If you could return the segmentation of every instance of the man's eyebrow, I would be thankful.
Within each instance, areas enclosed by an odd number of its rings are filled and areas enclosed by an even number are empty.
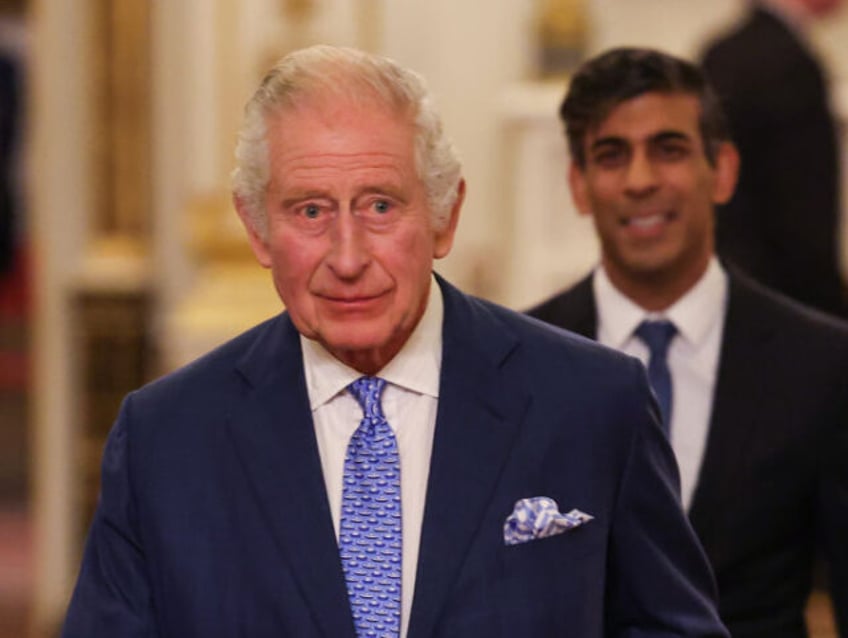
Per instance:
[[[294,193],[290,193],[289,196],[282,200],[282,205],[285,207],[289,207],[300,203],[307,200],[330,199],[326,192],[320,190],[308,189],[309,190],[295,191]]]
[[[670,142],[677,141],[683,141],[688,142],[692,141],[692,137],[688,134],[682,131],[672,129],[660,131],[650,136],[649,140],[654,143]]]
[[[682,131],[673,129],[659,131],[648,136],[648,143],[658,143],[670,141],[691,141],[691,136]],[[632,142],[622,136],[610,135],[596,139],[590,146],[590,150],[612,146],[626,146]]]
[[[693,141],[692,136],[683,131],[675,129],[660,130],[647,137],[647,144],[682,143],[691,144]],[[612,135],[608,135],[597,139],[592,142],[589,148],[589,153],[594,153],[606,150],[626,148],[634,142],[622,136]]]
[[[384,182],[382,183],[377,183],[363,187],[358,193],[358,195],[379,195],[383,194],[395,196],[403,188],[393,182]]]
[[[606,147],[613,146],[626,146],[628,143],[625,138],[617,136],[605,136],[594,140],[590,147],[592,151]]]

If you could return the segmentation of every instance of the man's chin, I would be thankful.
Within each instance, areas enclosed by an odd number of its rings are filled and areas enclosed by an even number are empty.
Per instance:
[[[671,250],[666,250],[656,247],[656,248],[645,250],[635,250],[619,259],[623,270],[627,271],[637,276],[645,276],[649,277],[654,276],[661,275],[672,268],[675,263],[675,253]]]
[[[385,365],[396,352],[391,351],[391,337],[384,332],[365,325],[357,325],[358,322],[349,322],[344,325],[316,334],[314,338],[332,355],[347,365],[361,371],[372,374]]]

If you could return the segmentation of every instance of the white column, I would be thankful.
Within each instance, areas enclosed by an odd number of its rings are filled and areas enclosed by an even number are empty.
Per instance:
[[[89,32],[90,3],[69,3],[64,0],[40,0],[33,10],[30,61],[30,114],[28,184],[34,256],[34,319],[32,403],[33,417],[33,513],[35,528],[34,618],[38,627],[48,627],[62,616],[77,569],[78,555],[73,540],[77,526],[73,475],[75,394],[72,370],[72,337],[69,312],[70,275],[80,267],[88,213],[94,204],[91,180],[93,148],[92,60],[86,44],[92,41]]]

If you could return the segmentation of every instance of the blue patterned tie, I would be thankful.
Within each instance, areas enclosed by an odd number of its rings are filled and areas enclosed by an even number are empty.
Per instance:
[[[383,413],[380,401],[386,380],[374,377],[362,377],[347,387],[363,409],[364,417],[349,441],[344,468],[339,545],[351,608],[358,637],[398,637],[400,632],[402,547],[400,484],[400,462],[396,438]]]
[[[662,417],[662,424],[667,435],[670,433],[670,427],[673,395],[671,374],[667,362],[667,354],[669,346],[677,331],[673,323],[666,320],[649,321],[645,320],[637,328],[634,334],[645,343],[649,350],[648,374],[650,383],[657,397]]]

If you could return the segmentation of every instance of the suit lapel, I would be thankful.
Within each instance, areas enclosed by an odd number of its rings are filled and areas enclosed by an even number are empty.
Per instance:
[[[758,407],[768,400],[763,384],[757,382],[763,373],[764,350],[768,349],[773,332],[756,304],[756,293],[738,276],[731,274],[728,307],[726,316],[707,444],[689,515],[695,529],[710,554],[714,535],[713,530],[723,506],[722,499],[735,492],[733,487],[744,464],[757,429],[768,424],[760,423],[762,411]]]
[[[230,420],[230,429],[235,449],[254,489],[259,508],[268,520],[281,551],[300,585],[305,599],[324,634],[333,637],[353,636],[353,626],[324,482],[302,366],[302,359],[297,332],[286,314],[271,326],[239,364],[239,370],[249,385],[243,401],[233,407]]]
[[[504,328],[483,304],[468,298],[440,280],[444,294],[445,310],[440,395],[417,570],[415,594],[410,621],[409,638],[432,635],[441,610],[461,567],[468,548],[477,531],[517,432],[529,395],[518,379],[506,379],[502,372],[503,362],[517,346],[517,339],[505,333]]]

